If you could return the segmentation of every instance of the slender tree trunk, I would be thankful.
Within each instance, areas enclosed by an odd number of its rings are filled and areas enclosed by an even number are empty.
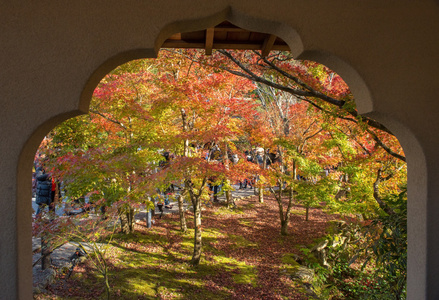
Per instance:
[[[288,227],[290,219],[290,213],[292,208],[293,198],[293,191],[292,187],[289,188],[288,203],[287,207],[284,214],[284,207],[282,201],[282,196],[284,189],[283,190],[283,185],[281,180],[278,180],[278,184],[279,188],[277,192],[272,188],[270,188],[270,190],[275,197],[275,198],[278,203],[279,211],[279,215],[281,223],[281,235],[285,236],[289,234],[288,231]]]
[[[121,231],[121,232],[125,234],[129,234],[130,232],[128,223],[129,223],[127,214],[125,213],[121,213],[119,219],[120,217]]]
[[[51,258],[50,254],[51,254],[50,244],[50,240],[46,233],[44,233],[41,237],[41,254],[42,258],[41,263],[41,269],[44,270],[51,267]]]
[[[293,166],[292,175],[293,173],[292,177],[293,175],[292,181],[295,182],[293,181],[297,180],[297,173],[296,162],[297,161],[293,160]]]
[[[235,206],[231,192],[232,191],[227,190],[226,192],[225,190],[225,195],[226,199],[227,207],[230,208]],[[224,151],[223,155],[224,159],[224,163],[227,170],[229,170],[228,148],[228,146],[227,141],[225,141],[224,144]],[[230,186],[230,182],[227,178],[226,180],[226,184],[229,186]]]
[[[379,194],[379,187],[380,183],[389,179],[393,177],[394,173],[384,178],[381,177],[382,169],[380,168],[377,173],[377,178],[375,182],[373,184],[373,194],[374,198],[380,207],[383,211],[390,215],[394,215],[395,213],[382,199]]]
[[[105,286],[107,298],[107,300],[110,300],[110,288],[111,290],[108,279],[108,273],[106,269],[104,273],[105,281]]]
[[[131,234],[134,230],[135,218],[134,210],[135,209],[131,208],[129,210],[129,224],[130,232]]]
[[[129,234],[133,232],[134,224],[134,209],[130,207],[131,208],[129,208],[122,210],[119,211],[119,215],[121,226],[121,232],[125,234]]]
[[[41,262],[41,266],[42,270],[44,270],[51,267],[51,254],[53,251],[52,246],[50,241],[51,239],[50,235],[48,232],[44,232],[41,236],[41,255],[42,257]],[[47,225],[51,222],[53,221],[52,216],[50,216],[50,221],[45,220],[44,224]]]
[[[289,234],[288,231],[288,220],[281,220],[281,235],[286,236]]]
[[[264,147],[263,163],[263,169],[265,170],[267,167],[267,151]]]
[[[289,188],[288,195],[288,204],[286,209],[285,216],[286,227],[287,229],[290,221],[291,210],[293,205],[294,198],[294,194],[293,187],[292,184]],[[287,235],[288,233],[288,228],[286,231]]]
[[[304,220],[309,221],[309,208],[307,205],[306,210],[306,219]]]
[[[229,208],[233,207],[233,201],[231,193],[228,189],[226,192],[225,190],[225,194],[227,206]]]
[[[288,232],[289,218],[289,214],[288,210],[284,215],[283,210],[283,206],[281,202],[282,200],[282,198],[280,198],[280,210],[281,228],[281,235],[286,236],[290,233]]]
[[[279,214],[281,222],[281,235],[285,236],[288,235],[288,223],[289,219],[288,217],[288,213],[285,215],[284,213],[282,200],[283,186],[282,182],[280,179],[278,182],[278,186],[279,188],[277,192],[278,192],[278,195],[276,195],[276,198],[278,202],[279,208]]]
[[[182,107],[181,110],[182,122],[183,132],[187,132],[189,129],[188,127],[187,116],[185,111]],[[184,157],[188,157],[189,155],[189,141],[190,140],[186,139],[184,141]]]
[[[184,209],[183,204],[183,196],[181,193],[178,197],[178,205],[179,209],[180,221],[181,230],[182,232],[186,232],[187,230],[187,226]]]
[[[262,184],[260,184],[258,190],[258,199],[259,203],[264,203],[264,190],[262,186]],[[263,162],[263,169],[265,170],[267,167],[267,160],[266,149],[264,149]]]
[[[152,226],[152,210],[150,209],[148,209],[146,215],[146,220],[147,228],[151,228]]]
[[[191,196],[194,210],[194,248],[193,255],[191,260],[191,264],[196,265],[198,265],[200,261],[201,257],[202,247],[202,238],[201,217],[201,204],[199,198],[195,198],[194,196]]]
[[[258,199],[259,203],[264,203],[264,198],[263,189],[261,185],[260,185],[258,189]]]
[[[107,300],[110,300],[110,287],[108,282],[108,278],[106,281],[106,288]]]

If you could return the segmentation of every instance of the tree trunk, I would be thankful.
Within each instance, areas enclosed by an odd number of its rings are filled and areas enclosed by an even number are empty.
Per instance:
[[[45,232],[41,237],[41,254],[42,258],[41,263],[41,269],[44,270],[48,268],[50,268],[51,264],[51,255],[50,257],[51,252],[49,238],[47,234]]]
[[[232,191],[227,190],[226,192],[225,190],[225,194],[227,206],[229,208],[231,208],[235,206],[231,192]],[[224,144],[224,151],[223,155],[224,159],[224,163],[227,170],[229,170],[228,148],[228,146],[227,141],[225,141]],[[230,182],[227,178],[226,182],[228,186],[230,186]]]
[[[273,188],[269,188],[275,197],[278,203],[279,211],[279,215],[281,223],[281,235],[285,236],[288,235],[288,228],[290,216],[290,212],[292,207],[293,197],[293,192],[291,187],[289,191],[288,204],[288,205],[284,214],[284,209],[282,201],[283,190],[284,191],[282,182],[279,178],[278,183],[278,187],[280,188],[276,192]]]
[[[278,204],[279,212],[279,216],[281,223],[281,234],[284,235],[288,235],[287,226],[288,228],[288,219],[287,221],[284,215],[282,199],[282,187],[280,183],[279,185],[279,189],[280,190],[276,191],[271,187],[270,188],[271,193],[273,194]]]
[[[260,186],[258,189],[258,199],[259,203],[264,203],[264,201],[263,188]]]
[[[53,251],[52,246],[50,242],[51,238],[50,234],[48,232],[44,232],[41,236],[41,255],[42,257],[41,262],[41,266],[42,270],[44,270],[51,267],[51,254]],[[50,221],[45,220],[45,224],[46,226],[54,219],[50,218]]]
[[[263,188],[261,184],[259,187],[258,195],[258,199],[259,203],[264,203],[264,201]],[[267,160],[266,149],[264,149],[263,164],[263,169],[265,170],[267,167]]]
[[[150,209],[149,208],[146,214],[146,220],[147,228],[151,228],[152,226],[152,221],[151,223],[152,219],[151,221],[152,217],[152,210]]]
[[[185,110],[186,109],[181,108],[182,123],[183,131],[186,132],[187,132],[189,128],[188,127],[187,116]],[[190,140],[186,139],[184,141],[184,157],[189,157],[189,141]]]
[[[309,207],[306,207],[306,219],[304,220],[309,221]]]
[[[394,215],[395,213],[392,208],[387,205],[381,198],[379,194],[379,187],[380,183],[389,179],[393,177],[394,173],[384,178],[381,177],[382,169],[380,168],[377,173],[377,178],[375,182],[373,184],[373,194],[374,198],[379,205],[381,209],[389,215]]]
[[[288,235],[288,228],[290,220],[292,206],[293,206],[294,197],[294,193],[293,188],[294,187],[290,186],[288,192],[288,204],[285,213],[284,222],[285,220],[285,235]]]
[[[121,213],[120,216],[121,232],[125,234],[129,234],[130,232],[129,226],[128,223],[129,223],[127,214],[125,213]]]
[[[178,197],[178,202],[179,212],[180,220],[181,230],[182,232],[186,232],[187,230],[187,226],[184,209],[183,204],[183,195],[180,194]]]
[[[281,235],[286,236],[288,235],[288,226],[289,220],[287,219],[285,220],[281,220]]]
[[[231,208],[236,206],[233,199],[231,192],[228,189],[226,192],[225,190],[225,194],[227,203],[227,207],[230,208]]]
[[[194,211],[194,247],[193,256],[191,260],[191,264],[194,265],[198,265],[200,261],[202,248],[202,238],[201,217],[201,209],[200,200],[195,198],[192,200]]]
[[[283,188],[282,183],[283,182],[279,181],[278,200],[279,206],[279,210],[281,222],[281,235],[285,236],[288,235],[288,224],[289,218],[288,213],[287,211],[284,215],[282,200]]]
[[[106,292],[107,300],[110,300],[110,292],[111,288],[109,284],[108,277],[108,269],[106,265],[104,268],[103,277],[104,275],[105,284],[105,288]]]
[[[129,234],[133,232],[134,224],[134,209],[130,207],[124,210],[120,211],[120,218],[121,228],[121,232],[125,234]]]

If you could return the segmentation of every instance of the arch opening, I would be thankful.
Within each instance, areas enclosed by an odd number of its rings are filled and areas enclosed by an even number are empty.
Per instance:
[[[314,72],[318,72],[322,70],[323,69],[318,69],[321,67],[317,66],[315,67],[311,66],[313,71]],[[117,125],[120,127],[122,127],[122,122],[117,122],[121,124]],[[168,72],[171,74],[171,78],[172,76],[173,72]],[[330,79],[328,78],[328,80],[334,80],[334,78]],[[331,73],[330,74],[329,72],[328,77],[331,77],[330,75]],[[114,120],[111,122],[116,123]],[[107,80],[107,84],[108,82],[110,80]],[[227,56],[227,54],[224,55]],[[96,113],[95,111],[94,113]],[[317,174],[316,176],[318,176]],[[311,73],[312,75],[312,72]],[[174,75],[175,77],[175,74]]]
[[[151,51],[145,51],[135,51],[118,56],[108,62],[92,76],[88,84],[89,86],[97,85],[96,80],[102,76],[106,69],[111,69],[114,64],[118,65],[122,61],[129,60],[128,57],[153,57]],[[328,63],[325,63],[336,71],[341,70],[340,72],[348,75],[342,78],[348,78],[348,82],[353,68],[345,67],[348,65],[342,63],[340,68],[340,61],[331,56],[312,53],[311,54],[304,52],[299,58],[308,58],[315,57],[311,60],[320,61],[318,62],[324,61]],[[356,87],[361,99],[366,99],[363,105],[359,105],[358,109],[360,113],[365,112],[365,113],[372,112],[373,108],[369,93],[364,82],[360,81],[356,72],[353,80],[352,78],[352,82],[360,82],[352,85]],[[91,99],[90,94],[90,89],[85,88],[83,93],[80,107],[82,112],[88,111],[88,106],[86,98]],[[60,121],[58,120],[49,121],[50,126]],[[379,119],[379,115],[370,114]],[[62,118],[67,118],[66,116],[62,116]],[[399,130],[394,131],[399,133]]]

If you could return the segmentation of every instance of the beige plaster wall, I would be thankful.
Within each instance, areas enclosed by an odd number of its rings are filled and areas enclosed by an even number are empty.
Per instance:
[[[142,57],[153,57],[163,40],[172,33],[205,28],[226,19],[243,28],[276,34],[289,43],[295,55],[324,63],[342,75],[351,87],[358,100],[359,109],[383,122],[398,136],[408,157],[409,177],[409,299],[439,299],[439,221],[438,215],[439,171],[438,150],[439,114],[439,8],[437,1],[377,0],[364,1],[346,0],[227,0],[166,0],[154,1],[142,0],[10,1],[2,0],[0,6],[0,166],[4,175],[0,189],[0,278],[0,299],[31,299],[31,168],[34,154],[43,136],[58,123],[87,109],[91,94],[97,83],[109,70],[126,61]]]

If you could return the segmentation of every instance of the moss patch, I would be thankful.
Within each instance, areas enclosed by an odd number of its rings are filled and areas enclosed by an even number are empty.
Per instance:
[[[224,270],[233,274],[232,276],[234,283],[245,284],[249,284],[256,288],[257,284],[257,270],[255,266],[249,265],[244,262],[223,256],[215,256],[213,258],[215,262],[216,266],[217,266]]]
[[[251,227],[254,226],[254,222],[250,220],[246,219],[239,219],[238,221],[240,225],[245,226]]]
[[[280,267],[280,269],[282,273],[286,273],[290,275],[293,274],[299,270],[300,264],[296,262],[295,258],[294,260],[295,255],[291,253],[290,253],[283,255],[281,259],[282,263],[282,264]]]
[[[232,246],[237,248],[240,247],[258,247],[258,244],[250,241],[241,236],[230,234],[228,234],[228,238],[229,238],[232,244]]]
[[[242,207],[238,207],[231,209],[230,209],[226,207],[219,207],[214,213],[214,215],[239,215],[244,213]]]
[[[305,209],[301,210],[303,209],[292,209],[291,212],[291,214],[298,215],[306,215],[306,211]]]

